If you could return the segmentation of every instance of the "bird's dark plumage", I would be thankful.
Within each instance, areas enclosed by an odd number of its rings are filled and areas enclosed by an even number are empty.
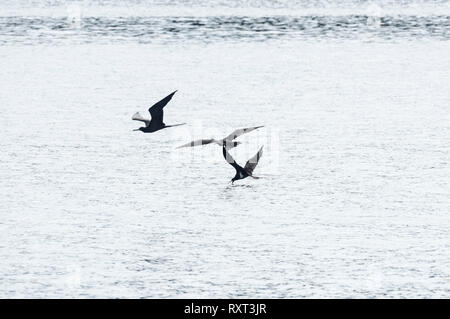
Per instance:
[[[149,108],[149,112],[151,116],[151,120],[146,119],[140,115],[139,111],[133,115],[132,120],[135,120],[144,122],[146,126],[141,128],[137,129],[143,132],[148,133],[154,132],[165,128],[182,125],[186,123],[171,125],[167,125],[163,122],[163,118],[164,114],[163,109],[168,103],[172,98],[177,91],[175,91],[170,94]]]
[[[251,158],[248,160],[243,169],[251,175],[256,167],[262,155],[263,151],[263,145],[258,152]]]
[[[209,144],[215,142],[215,140],[213,139],[198,139],[200,140],[195,140],[185,144],[178,147],[176,148],[189,147],[193,147],[199,145],[204,145]]]
[[[226,137],[220,140],[212,139],[201,139],[193,141],[190,142],[185,144],[178,147],[176,148],[191,147],[192,147],[200,145],[204,145],[213,143],[217,144],[221,146],[225,146],[229,149],[235,147],[241,143],[233,140],[246,133],[248,133],[259,128],[264,127],[262,126],[255,126],[257,127],[242,128],[234,131]]]
[[[264,127],[262,126],[255,126],[257,127],[253,127],[237,129],[227,136],[224,140],[233,140],[242,135],[246,133],[248,133],[259,128]]]
[[[254,170],[258,163],[260,158],[261,158],[263,150],[263,145],[259,150],[253,157],[248,160],[244,167],[243,167],[236,163],[232,156],[228,153],[227,149],[224,145],[223,148],[223,155],[226,161],[236,170],[236,174],[235,175],[231,181],[233,182],[236,180],[243,179],[250,176],[251,177],[256,178],[258,178],[252,175]]]
[[[156,124],[164,126],[166,125],[163,122],[163,109],[168,103],[172,98],[173,96],[177,91],[174,91],[174,92],[170,94],[166,97],[149,108],[149,114],[150,112],[152,118],[152,122],[154,121]]]

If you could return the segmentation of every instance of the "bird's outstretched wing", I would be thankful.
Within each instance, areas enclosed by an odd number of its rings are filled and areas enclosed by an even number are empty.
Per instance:
[[[244,170],[251,175],[253,171],[257,165],[262,155],[263,151],[263,145],[259,150],[253,157],[248,160],[244,167]]]
[[[150,112],[152,118],[151,121],[158,125],[164,125],[163,120],[163,109],[171,99],[173,96],[177,91],[175,91],[170,94],[149,108],[149,112]]]
[[[138,112],[136,113],[132,116],[132,120],[140,121],[145,123],[146,126],[148,126],[150,122],[150,120],[145,118]]]
[[[238,129],[234,131],[226,137],[225,136],[225,140],[233,140],[242,135],[246,133],[248,133],[256,129],[263,127],[264,126],[258,126],[254,127],[244,128]]]
[[[229,164],[235,168],[238,173],[240,171],[244,169],[239,165],[237,164],[233,158],[228,152],[225,146],[223,146],[223,155],[225,159]]]
[[[176,148],[190,147],[194,147],[194,146],[210,144],[210,143],[214,142],[214,139],[200,139],[198,140],[192,141],[188,143],[182,145]]]

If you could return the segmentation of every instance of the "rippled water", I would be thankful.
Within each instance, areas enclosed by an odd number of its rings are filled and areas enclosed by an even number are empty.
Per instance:
[[[0,6],[0,150],[0,297],[128,297],[450,297],[450,184],[450,55],[448,2],[429,2],[406,6],[389,11],[381,2],[371,8],[363,2],[356,8],[326,9],[292,3],[280,10],[262,6],[225,8],[187,1],[183,10],[173,6],[167,13],[154,3],[133,0],[126,9],[110,1],[92,7],[80,2],[45,6],[29,0],[22,12],[11,4]],[[239,139],[244,143],[231,152],[241,165],[264,144],[264,155],[254,173],[262,178],[229,184],[234,172],[215,145],[179,150],[174,148],[195,138],[224,137],[234,129],[252,125],[266,126]],[[179,90],[164,112],[166,124],[185,122],[189,124],[148,135],[131,131],[140,125],[129,118],[174,90]],[[421,6],[433,13],[420,15]]]
[[[228,16],[188,17],[97,17],[83,18],[74,25],[72,20],[66,18],[14,17],[0,17],[0,41],[4,44],[16,43],[37,44],[84,43],[106,43],[129,42],[147,43],[194,40],[206,42],[221,40],[254,41],[263,41],[272,39],[283,40],[359,39],[366,37],[387,40],[407,38],[411,40],[418,39],[430,39],[445,40],[450,38],[450,16],[416,17],[418,16],[386,17],[375,18],[367,16],[304,16],[300,17],[286,16],[266,17]]]

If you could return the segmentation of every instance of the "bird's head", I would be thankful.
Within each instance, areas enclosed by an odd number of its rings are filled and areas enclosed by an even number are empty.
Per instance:
[[[229,149],[233,148],[243,143],[236,141],[229,141],[225,140],[224,142],[224,146],[225,146]]]

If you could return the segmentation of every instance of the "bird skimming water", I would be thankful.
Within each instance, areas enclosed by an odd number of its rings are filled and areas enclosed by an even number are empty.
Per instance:
[[[175,126],[184,125],[185,123],[170,125],[166,125],[163,121],[163,109],[172,98],[177,91],[174,91],[166,97],[149,108],[149,111],[151,116],[151,120],[145,118],[138,112],[132,116],[132,120],[140,121],[145,123],[145,127],[141,127],[138,129],[133,130],[135,131],[141,131],[145,133],[150,133],[155,132],[162,129]]]
[[[250,176],[251,177],[256,179],[260,178],[252,175],[254,170],[258,163],[260,158],[261,158],[263,150],[263,145],[259,150],[253,157],[248,160],[244,167],[242,167],[238,164],[236,162],[233,158],[228,152],[225,146],[223,146],[223,155],[225,159],[229,164],[235,168],[236,172],[235,176],[232,178],[231,183],[233,183],[237,180],[246,178]]]
[[[211,138],[213,139],[201,139],[193,141],[190,142],[185,144],[178,147],[176,148],[191,147],[192,147],[200,145],[204,145],[212,143],[218,144],[220,146],[224,146],[230,149],[237,146],[238,145],[242,143],[233,140],[246,133],[248,133],[259,128],[264,127],[262,126],[257,126],[255,127],[251,127],[247,128],[237,129],[230,134],[226,137],[222,139],[218,140]]]

